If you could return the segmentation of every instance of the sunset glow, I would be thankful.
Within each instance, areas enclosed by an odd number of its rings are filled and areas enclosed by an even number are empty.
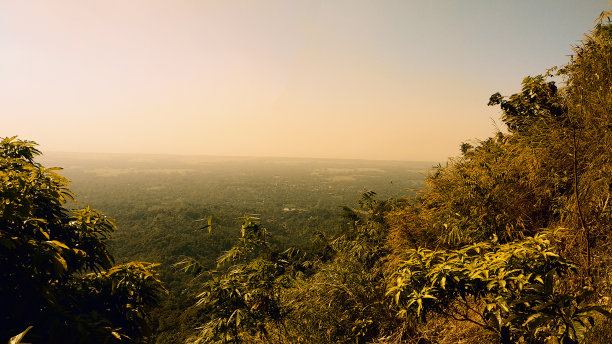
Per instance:
[[[3,135],[38,141],[43,150],[58,151],[157,153],[257,156],[280,156],[414,160],[442,160],[457,153],[459,143],[467,138],[484,139],[496,130],[492,121],[498,121],[499,110],[486,107],[489,95],[498,91],[507,94],[518,91],[522,76],[541,74],[549,67],[565,63],[572,48],[592,26],[594,18],[607,7],[608,0],[570,1],[191,1],[17,1],[0,4],[0,112]]]

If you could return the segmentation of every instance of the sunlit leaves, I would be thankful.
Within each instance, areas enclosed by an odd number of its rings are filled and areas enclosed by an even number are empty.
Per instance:
[[[10,344],[27,344],[23,342],[22,341],[23,337],[27,334],[28,331],[32,329],[32,326],[28,326],[24,331],[15,336],[10,338],[9,343]]]
[[[213,216],[210,216],[204,219],[198,219],[194,221],[199,222],[206,222],[205,224],[201,225],[202,226],[198,228],[201,230],[202,229],[207,229],[210,234],[213,228]]]
[[[90,342],[95,343],[132,342],[147,333],[146,310],[155,303],[164,290],[153,272],[154,265],[146,263],[132,263],[112,268],[112,258],[105,244],[115,229],[114,221],[101,213],[88,207],[81,209],[70,209],[64,205],[73,196],[67,187],[68,180],[57,174],[58,168],[45,168],[34,160],[40,153],[33,142],[12,138],[4,138],[0,143],[0,266],[0,280],[0,303],[4,309],[12,311],[0,313],[0,338],[8,338],[31,323],[35,326],[26,334],[26,339],[33,338],[35,342],[60,343]]]
[[[447,251],[437,251],[418,249],[408,252],[406,260],[399,265],[387,292],[399,307],[399,315],[405,317],[412,315],[424,319],[428,312],[447,314],[460,319],[474,321],[471,317],[480,313],[480,325],[514,340],[532,338],[541,334],[545,325],[566,330],[548,335],[576,340],[576,324],[584,324],[585,319],[600,309],[584,305],[571,294],[564,294],[556,287],[560,280],[575,268],[553,252],[550,240],[556,235],[549,231],[520,241],[501,245],[482,243],[471,245],[459,250]]]
[[[268,334],[267,326],[279,325],[286,312],[280,302],[280,289],[286,287],[287,279],[285,275],[305,256],[295,249],[279,251],[271,246],[269,232],[255,219],[246,215],[240,228],[240,234],[235,245],[218,259],[218,270],[212,272],[212,279],[205,283],[203,292],[198,295],[197,305],[203,308],[211,318],[205,323],[194,343],[211,343],[220,342],[230,337],[236,342],[255,333],[261,338],[265,338]],[[178,264],[187,272],[199,271],[199,265],[190,258]]]

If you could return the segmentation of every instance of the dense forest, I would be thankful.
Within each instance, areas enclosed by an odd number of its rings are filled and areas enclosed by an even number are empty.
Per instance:
[[[294,246],[306,249],[318,233],[332,237],[341,225],[339,205],[352,205],[366,188],[375,188],[381,197],[408,197],[424,186],[424,176],[434,162],[409,162],[345,160],[269,158],[236,158],[87,154],[49,153],[40,159],[48,166],[63,165],[62,174],[71,180],[71,189],[78,197],[76,206],[91,204],[106,214],[113,214],[118,229],[108,243],[110,251],[118,262],[139,261],[151,261],[161,264],[156,268],[169,293],[153,312],[151,323],[157,343],[177,343],[194,334],[196,323],[194,304],[195,296],[201,292],[199,284],[174,265],[188,257],[195,259],[208,270],[215,269],[217,257],[232,247],[242,218],[246,213],[260,218],[274,238],[274,243],[280,247]],[[210,233],[205,227],[210,216],[214,229]]]
[[[13,137],[2,140],[0,149],[0,278],[0,301],[3,307],[0,335],[4,341],[43,343],[372,343],[612,343],[611,265],[612,121],[612,30],[608,12],[602,14],[593,30],[575,48],[567,64],[524,79],[520,92],[510,95],[492,94],[488,105],[499,107],[504,126],[486,140],[461,144],[461,155],[433,168],[420,184],[424,164],[381,163],[377,166],[314,160],[308,173],[296,168],[297,161],[200,163],[198,167],[164,157],[141,163],[138,170],[105,162],[94,168],[67,167],[65,175],[75,181],[74,190],[85,198],[72,202],[67,179],[39,163],[36,144]],[[118,231],[113,220],[88,206],[89,202],[117,219]],[[382,170],[389,179],[367,185]],[[357,203],[345,202],[355,196]]]

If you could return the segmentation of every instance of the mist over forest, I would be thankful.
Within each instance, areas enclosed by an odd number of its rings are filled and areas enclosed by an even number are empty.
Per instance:
[[[160,216],[165,216],[168,223],[179,220],[186,231],[197,227],[196,219],[212,216],[233,228],[245,214],[256,214],[277,238],[287,244],[296,241],[302,245],[309,242],[317,230],[332,236],[338,224],[341,205],[353,206],[362,193],[373,190],[382,198],[398,198],[412,196],[423,187],[426,174],[437,163],[431,162],[420,162],[279,158],[204,157],[193,156],[54,153],[46,153],[41,160],[46,166],[63,166],[62,174],[71,180],[70,188],[76,194],[77,206],[95,205],[106,214],[113,214],[119,228],[125,228],[116,232],[113,241],[119,242],[123,233],[130,229],[143,231],[164,229],[169,232],[176,230],[153,224],[149,220],[162,221]],[[138,257],[133,249],[120,256]],[[151,256],[143,256],[139,259],[150,260]],[[177,212],[187,212],[182,218]]]

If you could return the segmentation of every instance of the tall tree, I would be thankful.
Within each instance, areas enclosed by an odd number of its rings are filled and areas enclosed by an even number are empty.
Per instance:
[[[0,140],[0,302],[2,309],[0,316],[0,340],[4,342],[31,326],[25,337],[25,341],[53,343],[90,343],[139,342],[148,332],[146,310],[155,304],[163,288],[152,269],[155,264],[136,262],[115,266],[105,244],[116,227],[112,219],[91,208],[69,209],[65,203],[74,197],[67,187],[69,181],[57,173],[58,168],[45,168],[34,159],[41,154],[35,143],[11,137]]]

